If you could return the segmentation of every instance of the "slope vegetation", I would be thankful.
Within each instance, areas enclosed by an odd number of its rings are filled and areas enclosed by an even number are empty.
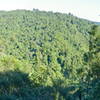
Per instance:
[[[91,98],[94,98],[88,93],[93,93],[88,88],[88,77],[87,77],[89,72],[91,68],[89,64],[90,42],[90,36],[91,30],[93,26],[93,23],[86,20],[80,19],[76,17],[71,14],[66,14],[56,13],[50,12],[40,11],[33,9],[33,11],[19,10],[11,11],[7,12],[3,11],[0,12],[0,96],[1,100],[49,100],[86,100],[92,100]],[[93,100],[97,100],[98,99],[93,99]]]

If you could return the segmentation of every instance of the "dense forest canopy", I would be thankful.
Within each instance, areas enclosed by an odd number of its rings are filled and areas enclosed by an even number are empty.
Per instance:
[[[91,22],[87,20],[81,19],[71,14],[66,14],[56,13],[50,12],[40,11],[34,8],[33,11],[23,10],[7,11],[0,11],[0,100],[100,100],[100,43],[100,27]]]

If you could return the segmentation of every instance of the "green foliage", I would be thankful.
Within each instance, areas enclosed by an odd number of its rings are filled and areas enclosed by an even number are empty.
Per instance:
[[[92,93],[93,95],[93,99],[95,100],[99,100],[100,96],[100,92],[99,94],[100,90],[99,91],[100,87],[100,26],[94,26],[91,34],[90,41],[91,39],[90,48],[90,63],[89,61],[91,68],[91,73],[92,83],[91,81],[93,90],[92,92],[94,93]]]
[[[93,23],[86,20],[77,18],[71,14],[65,14],[49,12],[41,11],[33,9],[33,11],[19,10],[4,12],[0,12],[0,100],[57,100],[99,100],[100,97],[98,93],[96,96],[95,92],[99,93],[100,85],[100,80],[99,82],[100,74],[99,66],[100,64],[100,33],[100,27],[93,25]]]

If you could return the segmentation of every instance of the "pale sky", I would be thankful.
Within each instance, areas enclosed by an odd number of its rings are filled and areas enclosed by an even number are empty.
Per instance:
[[[41,10],[50,11],[56,12],[69,13],[69,12],[76,16],[87,19],[94,21],[99,21],[100,23],[100,0],[0,0],[0,10],[8,10],[23,9],[32,10],[33,8]]]

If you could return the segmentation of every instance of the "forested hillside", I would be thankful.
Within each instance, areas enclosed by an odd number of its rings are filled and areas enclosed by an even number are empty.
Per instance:
[[[70,14],[65,14],[49,12],[41,11],[33,9],[33,11],[20,10],[10,11],[0,11],[0,100],[100,100],[100,51],[100,27],[93,24],[92,22],[78,18],[69,13]]]

